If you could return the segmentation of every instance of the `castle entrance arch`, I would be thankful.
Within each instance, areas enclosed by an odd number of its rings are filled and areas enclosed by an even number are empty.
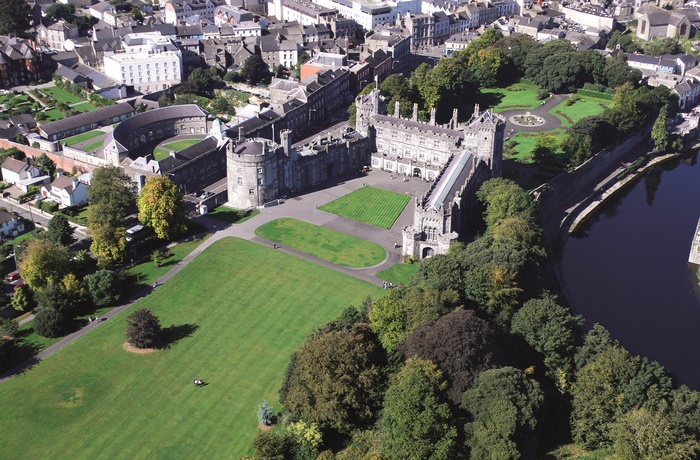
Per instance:
[[[434,255],[434,251],[432,247],[424,247],[422,257],[423,259],[431,257]]]
[[[422,173],[420,168],[414,168],[413,171],[413,177],[422,178]]]

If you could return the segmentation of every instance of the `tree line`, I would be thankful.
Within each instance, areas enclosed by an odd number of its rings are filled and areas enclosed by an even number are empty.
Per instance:
[[[700,451],[700,393],[678,386],[660,364],[629,353],[599,324],[584,333],[582,317],[571,313],[551,291],[535,204],[526,192],[510,180],[498,178],[486,182],[476,195],[484,206],[485,233],[470,244],[454,244],[447,253],[425,260],[407,286],[399,286],[380,299],[367,299],[360,307],[349,306],[339,317],[312,332],[290,358],[280,392],[279,430],[260,431],[252,443],[259,459],[460,459],[518,459],[525,453],[545,452],[572,441],[580,448],[619,458],[694,458]]]

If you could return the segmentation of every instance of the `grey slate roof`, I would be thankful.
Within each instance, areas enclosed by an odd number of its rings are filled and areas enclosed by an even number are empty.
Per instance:
[[[89,124],[93,122],[123,115],[134,111],[133,106],[127,102],[123,102],[118,104],[106,107],[90,112],[83,113],[64,119],[45,124],[41,126],[41,130],[48,136],[54,135],[68,130]]]
[[[12,157],[8,157],[2,164],[1,168],[6,169],[15,173],[20,173],[27,164],[26,162],[16,159]]]

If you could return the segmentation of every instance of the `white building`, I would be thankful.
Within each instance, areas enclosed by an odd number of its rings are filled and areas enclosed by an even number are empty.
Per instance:
[[[420,13],[421,9],[421,2],[416,0],[401,0],[378,2],[352,0],[348,1],[344,0],[315,0],[315,3],[329,9],[337,10],[339,15],[355,21],[366,30],[374,30],[378,25],[389,24],[393,25],[396,21],[397,14]],[[281,0],[273,0],[277,2],[281,2]]]
[[[165,22],[169,24],[177,25],[188,17],[197,14],[202,18],[214,23],[214,12],[217,6],[225,5],[225,0],[170,0],[165,3],[164,9],[165,11]]]
[[[118,53],[104,56],[104,73],[111,78],[119,83],[133,87],[136,91],[146,94],[168,88],[181,82],[182,76],[182,53],[170,39],[162,36],[158,33],[145,33],[127,34],[124,38],[124,53]]]
[[[60,175],[50,185],[46,185],[41,188],[41,195],[47,199],[58,203],[60,208],[67,207],[73,205],[81,205],[88,202],[87,188],[85,184],[77,180],[64,175]]]

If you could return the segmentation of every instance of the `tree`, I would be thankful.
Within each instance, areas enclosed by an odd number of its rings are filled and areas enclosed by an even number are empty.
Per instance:
[[[469,388],[480,373],[487,369],[494,367],[494,353],[496,349],[496,343],[495,332],[487,322],[479,318],[473,311],[461,309],[446,315],[434,322],[428,322],[421,325],[409,336],[404,345],[400,347],[401,354],[408,358],[415,356],[432,361],[446,377],[448,384],[446,389],[447,395],[452,402],[457,405],[461,402],[462,394]]]
[[[134,311],[127,319],[126,339],[128,343],[137,348],[154,348],[160,345],[161,326],[159,321],[149,309],[141,308]]]
[[[388,295],[375,301],[369,313],[372,330],[377,334],[384,349],[391,352],[395,350],[408,336],[415,328],[426,321],[436,320],[455,308],[459,303],[459,295],[454,291],[436,291],[424,289],[420,287],[412,286],[408,288],[401,287],[391,290]]]
[[[72,22],[72,19],[75,14],[75,5],[73,4],[54,3],[49,6],[46,10],[45,15],[48,20],[52,22],[60,20],[63,20],[67,22]]]
[[[527,192],[511,180],[503,178],[495,178],[485,182],[477,192],[477,198],[486,205],[486,210],[484,213],[487,229],[493,226],[505,218],[519,216],[533,223],[536,219],[536,210],[534,202]]]
[[[282,405],[305,420],[342,433],[348,433],[356,428],[373,422],[376,418],[380,407],[384,384],[383,366],[386,361],[381,349],[367,332],[334,331],[317,338],[308,340],[292,355],[280,393],[280,401]]]
[[[134,203],[134,198],[129,177],[122,173],[120,169],[114,166],[104,166],[96,169],[93,173],[91,184],[88,188],[88,194],[90,205],[88,216],[88,223],[91,228],[93,224],[108,224],[114,227],[120,226],[127,211]]]
[[[544,357],[544,363],[550,371],[550,375],[556,379],[560,377],[559,372],[563,372],[565,376],[570,377],[573,372],[573,357],[577,340],[580,336],[580,329],[583,324],[583,318],[579,316],[574,316],[565,308],[557,304],[554,296],[546,294],[543,297],[527,301],[521,309],[514,314],[511,325],[511,333],[523,337],[530,346]]]
[[[73,236],[74,230],[65,216],[61,214],[56,214],[51,219],[48,225],[47,238],[56,245],[69,246],[74,240]]]
[[[615,127],[606,119],[601,116],[589,116],[578,121],[568,128],[566,140],[561,144],[567,161],[570,166],[578,166],[615,140],[617,135]]]
[[[291,434],[286,431],[259,431],[253,440],[253,448],[256,456],[261,460],[292,460],[293,456],[292,453],[294,440]]]
[[[33,303],[33,298],[30,289],[26,285],[16,288],[12,297],[11,305],[14,309],[20,311],[28,311]]]
[[[105,269],[101,269],[91,274],[86,275],[84,279],[88,292],[93,303],[98,307],[102,307],[111,305],[117,302],[121,296],[121,277],[118,272]]]
[[[222,114],[235,115],[235,110],[229,101],[224,97],[219,97],[214,99],[210,105],[211,110],[215,114]]]
[[[202,68],[195,68],[190,74],[187,81],[195,85],[197,94],[207,94],[209,91],[213,81],[211,74]]]
[[[667,120],[668,116],[668,106],[664,105],[659,112],[658,116],[652,128],[651,135],[655,145],[656,151],[665,152],[668,146],[669,142],[668,124]]]
[[[260,55],[253,54],[246,59],[242,70],[243,76],[248,80],[250,84],[255,84],[257,83],[268,74],[269,70],[267,65]]]
[[[621,55],[607,64],[605,71],[607,82],[607,86],[614,89],[626,83],[636,84],[642,80],[642,74],[640,70],[631,68],[628,64],[624,56]]]
[[[467,444],[470,449],[470,458],[475,460],[496,458],[503,459],[520,458],[519,448],[522,443],[536,428],[539,414],[544,398],[543,394],[538,383],[528,377],[520,370],[510,367],[486,370],[475,381],[473,388],[464,393],[461,407],[467,410],[472,420],[466,424]],[[491,456],[497,451],[498,457]]]
[[[609,331],[599,324],[595,323],[584,337],[583,343],[576,353],[574,358],[577,369],[581,369],[588,364],[596,359],[601,352],[620,344],[611,338]]]
[[[380,422],[387,435],[381,448],[387,460],[398,459],[449,459],[454,458],[457,434],[450,408],[446,401],[445,392],[446,384],[439,369],[430,361],[414,357],[409,359],[397,374],[392,379],[385,396],[384,410]]]
[[[630,382],[638,372],[639,366],[639,358],[631,357],[628,352],[621,347],[617,345],[601,351],[596,358],[577,372],[575,382],[571,385],[572,403],[571,428],[574,441],[579,445],[587,449],[595,449],[609,446],[611,442],[610,431],[611,424],[623,413],[623,403],[626,390]]]
[[[262,425],[268,426],[272,424],[272,417],[273,413],[271,408],[265,399],[259,407],[257,411],[257,415],[259,424]]]
[[[34,328],[39,335],[43,337],[52,338],[58,337],[62,335],[66,327],[67,319],[65,315],[57,309],[48,307],[50,308],[43,308],[38,310],[34,318]]]
[[[85,298],[84,289],[80,286],[80,282],[72,275],[67,275],[67,277],[72,276],[73,278],[64,282],[47,285],[35,294],[37,305],[39,310],[50,309],[55,310],[62,314],[65,318],[70,318],[77,314],[79,310],[83,305]]]
[[[165,176],[156,176],[148,179],[139,196],[137,202],[139,213],[139,219],[143,224],[151,227],[159,239],[171,239],[180,235],[186,230],[186,221],[184,200],[175,183]]]
[[[29,5],[23,0],[5,0],[2,7],[0,10],[0,35],[19,35],[26,31],[31,25],[31,11]]]
[[[42,171],[47,175],[49,175],[52,179],[55,175],[56,169],[56,163],[47,156],[46,153],[42,153],[35,161],[38,168]],[[53,5],[63,5],[58,3]]]
[[[123,262],[126,256],[126,231],[124,227],[113,227],[107,223],[101,224],[93,224],[90,228],[90,235],[92,239],[90,250],[94,253],[98,260],[98,265],[105,266]]]
[[[689,460],[696,459],[700,449],[700,442],[691,435],[685,432],[678,421],[662,413],[649,410],[645,408],[635,408],[624,414],[612,424],[611,433],[613,448],[617,458],[624,460],[654,460],[658,459],[681,460]]]
[[[37,291],[49,284],[56,284],[69,272],[71,256],[67,248],[56,244],[46,239],[40,238],[35,238],[28,241],[24,250],[20,255],[19,270],[26,284],[33,290]]]

